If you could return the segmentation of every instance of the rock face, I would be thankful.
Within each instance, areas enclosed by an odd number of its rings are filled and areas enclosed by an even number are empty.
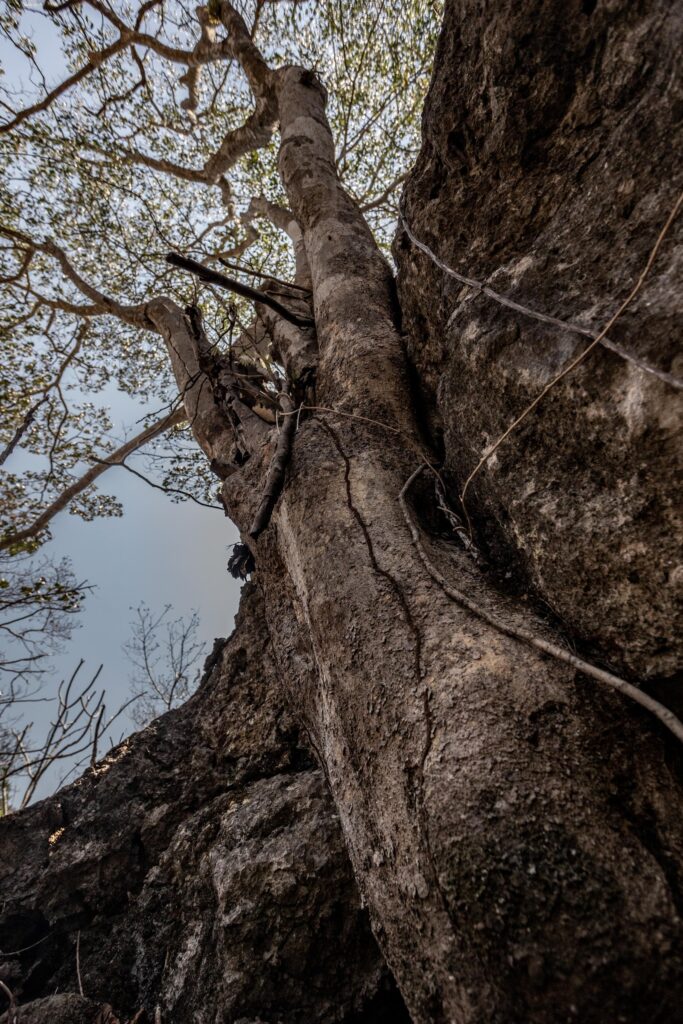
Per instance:
[[[636,281],[681,188],[679,157],[683,111],[683,84],[675,69],[683,41],[683,8],[666,0],[476,0],[449,0],[423,120],[423,147],[404,195],[405,218],[413,233],[448,266],[535,310],[599,331]],[[560,382],[481,470],[468,490],[467,509],[493,565],[530,587],[592,655],[641,678],[670,677],[680,660],[681,523],[675,510],[680,507],[680,390],[599,345],[579,368]],[[448,276],[400,230],[395,245],[404,327],[435,437],[441,436],[447,474],[456,494],[483,454],[562,367],[586,347],[586,339],[518,314]],[[680,334],[683,215],[673,224],[643,290],[608,335],[631,354],[664,372],[683,378]]]
[[[212,667],[195,697],[179,711],[168,714],[115,750],[98,768],[52,798],[0,823],[0,976],[13,991],[26,1023],[127,1020],[143,1009],[151,1022],[158,1004],[163,1022],[213,1024],[218,1021],[345,1022],[356,1024],[407,1019],[361,909],[334,810],[320,770],[316,769],[281,701],[267,649],[259,596],[248,586],[234,639],[216,647]],[[78,994],[77,943],[84,1000]]]

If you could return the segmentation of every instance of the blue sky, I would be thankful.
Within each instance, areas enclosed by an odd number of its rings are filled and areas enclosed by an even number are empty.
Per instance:
[[[107,691],[108,709],[114,709],[129,697],[131,666],[122,648],[130,636],[133,610],[143,601],[154,611],[172,603],[174,618],[198,610],[201,623],[201,637],[209,654],[214,637],[229,635],[239,599],[240,585],[226,571],[229,547],[239,539],[235,526],[220,512],[190,503],[176,504],[125,470],[114,467],[101,478],[102,490],[119,498],[124,507],[124,517],[87,522],[63,512],[52,524],[53,540],[41,550],[57,559],[68,555],[78,580],[86,580],[95,588],[87,598],[79,626],[60,655],[50,660],[55,667],[43,693],[53,695],[61,678],[70,676],[81,657],[89,678],[102,663],[103,669],[99,682]],[[58,48],[51,46],[49,22],[38,16],[31,19],[31,31],[38,46],[42,68],[49,66],[48,86],[59,80],[65,71]],[[145,411],[123,394],[107,390],[106,401],[111,403],[114,438],[139,431],[138,421]],[[5,41],[0,41],[0,65],[14,87],[31,89],[26,64]],[[38,703],[29,707],[38,738],[49,722],[50,704]],[[115,736],[135,728],[130,718],[122,717],[116,725]],[[7,469],[20,469],[23,457],[19,454],[8,462]],[[47,795],[55,777],[40,789],[38,796]]]

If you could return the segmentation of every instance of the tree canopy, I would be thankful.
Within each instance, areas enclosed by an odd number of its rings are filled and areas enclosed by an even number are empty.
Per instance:
[[[22,2],[8,4],[1,24],[5,41],[20,54],[25,70],[19,80],[2,82],[4,124],[0,125],[2,269],[2,460],[3,533],[12,533],[32,522],[93,458],[106,458],[117,447],[101,392],[111,384],[163,414],[176,397],[165,352],[157,336],[143,329],[130,310],[161,292],[181,301],[200,300],[213,342],[224,347],[244,317],[244,308],[207,286],[196,286],[164,262],[168,251],[186,254],[215,267],[221,258],[270,275],[287,276],[293,260],[288,238],[266,215],[266,203],[282,205],[272,126],[266,126],[260,148],[246,151],[238,135],[260,113],[211,9],[178,2],[114,3],[87,0],[34,7]],[[281,3],[256,0],[241,10],[267,61],[315,67],[329,93],[329,117],[338,143],[337,161],[344,184],[363,207],[379,238],[387,242],[394,220],[397,189],[416,151],[419,122],[439,20],[439,5],[393,0],[373,2]],[[180,500],[188,495],[211,502],[206,470],[179,430],[170,449],[166,437],[160,477]],[[87,518],[122,513],[117,503],[92,484],[68,502],[69,511]],[[37,457],[26,472],[13,473],[10,453],[16,444]]]

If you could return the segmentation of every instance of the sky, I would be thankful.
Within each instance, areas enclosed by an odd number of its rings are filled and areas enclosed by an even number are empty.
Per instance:
[[[240,539],[236,527],[220,510],[203,507],[190,502],[177,503],[121,467],[113,467],[100,478],[101,489],[121,500],[125,515],[87,522],[65,510],[51,524],[52,538],[40,551],[56,560],[69,557],[76,579],[92,585],[71,639],[63,644],[62,653],[50,658],[51,669],[41,686],[40,696],[55,694],[60,680],[70,677],[81,658],[85,663],[78,678],[87,681],[102,664],[97,686],[106,690],[107,716],[130,698],[130,679],[133,667],[123,648],[131,636],[131,624],[137,607],[143,602],[155,613],[172,604],[172,618],[187,617],[196,609],[200,622],[199,638],[205,645],[205,656],[210,653],[214,638],[229,636],[240,597],[240,584],[226,570],[231,546]],[[110,410],[114,438],[139,430],[134,424],[146,411],[128,396],[109,388],[102,396]],[[38,741],[47,729],[54,710],[53,703],[36,703],[26,706],[26,718],[33,723]],[[36,796],[47,796],[72,766],[67,760],[47,776]],[[137,728],[127,712],[114,725],[109,740],[114,742]],[[20,453],[7,462],[7,469],[20,470],[27,458]]]
[[[98,683],[106,689],[108,713],[129,699],[132,666],[122,647],[130,638],[134,610],[144,601],[152,611],[161,611],[166,604],[173,605],[173,617],[188,616],[196,608],[200,619],[200,636],[209,654],[215,637],[230,635],[239,599],[240,585],[226,570],[229,548],[240,538],[234,525],[218,510],[205,508],[190,502],[178,504],[122,468],[113,467],[101,479],[101,489],[122,501],[125,516],[86,522],[63,511],[52,523],[52,539],[40,552],[55,558],[70,557],[77,580],[87,580],[95,589],[87,596],[78,627],[59,655],[50,659],[53,668],[42,692],[54,694],[61,678],[69,677],[80,660],[84,658],[83,679],[89,678],[103,664]],[[114,438],[137,432],[144,409],[122,393],[109,388],[105,397],[111,411]],[[53,82],[60,79],[64,71],[57,48],[50,47],[48,22],[38,17],[32,25],[44,68],[46,53],[54,54],[51,67]],[[26,67],[7,44],[0,40],[0,66],[17,87],[27,84]],[[34,722],[37,739],[47,728],[53,708],[49,703],[30,704],[29,720]],[[113,739],[137,728],[125,713],[115,725]],[[53,773],[39,790],[38,797],[47,795],[59,779]],[[21,469],[21,453],[8,460],[7,469]],[[69,766],[63,763],[59,777]]]

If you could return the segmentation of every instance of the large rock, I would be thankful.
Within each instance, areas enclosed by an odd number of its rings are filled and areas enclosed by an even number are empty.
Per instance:
[[[683,40],[683,7],[665,0],[449,0],[424,116],[422,151],[404,192],[405,215],[412,232],[450,267],[536,310],[598,330],[607,322],[638,276],[681,188],[680,154],[683,89],[679,63]],[[468,493],[467,508],[494,568],[528,586],[592,655],[641,678],[669,677],[680,660],[681,521],[680,458],[680,391],[600,345],[580,367],[559,383],[476,476]],[[400,296],[410,355],[416,367],[434,435],[442,433],[446,472],[456,494],[482,454],[562,367],[587,346],[585,337],[531,320],[454,281],[400,231],[396,241]],[[624,349],[662,371],[683,377],[680,337],[683,213],[669,231],[646,285],[609,334]]]
[[[90,1024],[108,1003],[123,1021],[144,1010],[150,1022],[159,1005],[164,1023],[213,1024],[217,1021],[276,1021],[286,1024],[317,1022],[401,1020],[404,1012],[360,906],[334,808],[321,773],[314,765],[284,705],[270,658],[258,594],[250,585],[234,637],[214,652],[213,665],[196,696],[179,711],[168,714],[120,746],[93,771],[52,798],[0,822],[0,975],[20,1002],[20,1020],[52,1024],[68,1012]],[[65,993],[66,1010],[47,996]],[[77,949],[84,1000],[72,993],[78,992]]]

